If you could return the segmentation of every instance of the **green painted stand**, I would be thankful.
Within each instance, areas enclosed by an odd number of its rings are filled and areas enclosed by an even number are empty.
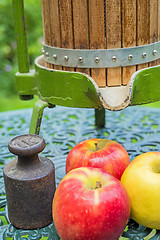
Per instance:
[[[95,108],[95,123],[97,127],[104,127],[105,117],[105,111],[104,104],[102,100],[103,96],[97,87],[93,82],[91,78],[85,75],[80,73],[59,71],[53,70],[49,70],[42,66],[38,63],[39,59],[41,61],[42,57],[39,57],[35,62],[35,70],[28,73],[16,73],[17,86],[20,96],[25,96],[29,97],[33,95],[38,95],[40,100],[36,104],[33,110],[33,116],[31,124],[32,133],[37,133],[37,127],[40,128],[40,118],[42,117],[43,109],[46,107],[51,107],[57,105],[65,106],[69,107],[90,108]],[[120,106],[120,110],[128,106],[137,105],[154,102],[160,100],[160,90],[159,86],[160,72],[160,66],[156,66],[139,71],[134,73],[131,78],[129,84],[124,88],[126,96],[125,98],[124,105]],[[39,116],[39,111],[41,113]]]
[[[19,93],[21,99],[26,100],[33,98],[36,94],[44,102],[44,106],[40,106],[38,102],[34,108],[33,113],[33,117],[31,123],[31,132],[38,133],[37,126],[40,127],[40,120],[44,107],[54,105],[59,105],[68,107],[89,108],[95,108],[95,123],[97,127],[104,127],[105,117],[105,108],[112,110],[120,110],[130,105],[135,105],[153,102],[160,100],[160,88],[158,88],[160,75],[160,67],[158,66],[142,70],[134,73],[127,86],[99,88],[93,79],[89,76],[81,73],[53,70],[44,67],[44,63],[43,56],[38,57],[35,62],[35,70],[29,71],[29,64],[27,46],[25,21],[23,0],[13,0],[13,4],[15,21],[15,29],[17,41],[17,50],[19,71],[16,75],[18,93]],[[41,112],[40,117],[38,112]],[[37,118],[37,124],[35,122]]]
[[[21,99],[25,100],[30,99],[36,94],[39,98],[38,102],[34,105],[30,129],[30,133],[34,133],[39,134],[43,111],[47,107],[54,107],[57,105],[75,108],[95,108],[95,123],[98,128],[103,128],[105,124],[105,109],[114,111],[117,110],[121,110],[129,106],[148,103],[160,100],[160,89],[159,85],[160,75],[160,66],[153,67],[135,72],[132,76],[127,86],[99,88],[93,79],[88,75],[76,72],[60,71],[46,68],[44,62],[43,56],[38,57],[35,61],[35,69],[30,71],[29,66],[26,35],[23,0],[13,0],[13,4],[15,20],[15,27],[17,42],[17,50],[19,71],[16,75],[17,88]],[[143,239],[143,237],[149,235],[147,234],[153,230],[137,226],[137,224],[130,222],[128,231],[123,235],[132,239]],[[159,232],[155,235],[159,237]],[[8,237],[10,233],[8,228]],[[154,237],[150,239],[159,239]],[[56,236],[54,239],[58,239]]]

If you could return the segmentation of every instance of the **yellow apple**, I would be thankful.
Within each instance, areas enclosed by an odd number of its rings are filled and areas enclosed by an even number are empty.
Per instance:
[[[160,230],[160,152],[147,152],[136,157],[125,170],[122,176],[121,181],[128,193],[130,198],[131,204],[131,218],[143,226]]]

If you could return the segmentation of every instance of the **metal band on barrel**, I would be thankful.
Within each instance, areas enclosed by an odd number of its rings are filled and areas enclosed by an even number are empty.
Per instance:
[[[90,68],[102,68],[119,67],[137,65],[146,63],[154,61],[160,58],[160,41],[158,42],[146,45],[133,47],[129,48],[109,49],[73,49],[59,48],[53,47],[43,44],[42,52],[44,56],[45,61],[55,65],[59,65],[67,67]]]

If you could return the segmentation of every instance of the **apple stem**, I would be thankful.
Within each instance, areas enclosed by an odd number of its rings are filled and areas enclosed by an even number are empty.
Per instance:
[[[99,150],[98,147],[98,143],[93,143],[95,144],[95,148],[97,152]]]
[[[96,185],[95,189],[98,189],[102,187],[102,183],[100,181],[96,181]]]

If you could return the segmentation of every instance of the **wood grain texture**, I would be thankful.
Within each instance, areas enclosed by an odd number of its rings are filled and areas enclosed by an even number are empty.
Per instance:
[[[88,23],[88,19],[87,0],[74,0],[73,3],[73,18],[74,36],[74,45],[75,49],[89,49],[89,40]],[[81,72],[88,74],[90,73],[89,69],[80,68],[76,68],[76,71]]]
[[[158,41],[158,0],[150,0],[150,43],[153,43]],[[154,61],[150,63],[149,64],[150,67],[153,66],[157,65],[157,61]]]
[[[106,0],[106,40],[107,49],[110,49],[121,48],[121,0]],[[121,67],[118,67],[114,68],[108,68],[107,71],[107,85],[110,86],[114,86],[121,85]]]
[[[146,45],[150,43],[150,23],[149,4],[149,0],[137,0],[137,46]],[[137,66],[137,70],[139,70],[148,67],[148,63],[144,63],[146,64],[141,64]]]
[[[73,37],[73,30],[72,13],[72,1],[70,0],[59,0],[59,7],[60,17],[61,35],[61,46],[62,48],[66,48],[73,49],[74,48]],[[68,71],[74,71],[74,68],[67,67],[63,67],[63,70]]]
[[[105,30],[104,26],[105,22],[104,17],[104,0],[93,0],[89,1],[89,24],[90,42],[90,49],[104,49],[105,47]],[[99,68],[95,69],[91,69],[91,74],[93,79],[95,80],[99,87],[105,87],[106,85],[106,69],[102,68]]]
[[[51,30],[50,36],[51,38],[51,46],[57,47],[61,47],[61,40],[60,27],[60,23],[59,8],[59,4],[58,0],[53,0],[55,1],[49,0],[49,10],[50,8],[49,14]],[[54,68],[60,70],[62,70],[62,67],[57,65],[54,65]]]
[[[123,48],[136,46],[136,0],[123,0],[122,3],[122,26],[123,32],[122,36],[123,36],[122,40],[122,44]],[[132,75],[136,70],[136,66],[126,66],[128,67],[123,67],[123,73],[122,84],[125,85],[129,82],[130,78]]]
[[[42,11],[42,16],[43,30],[44,42],[46,45],[50,45],[50,47],[52,43],[51,40],[51,29],[50,20],[49,15],[50,17],[50,12],[49,1],[51,0],[43,0],[41,1]],[[46,67],[51,68],[53,68],[53,65],[49,63],[46,62]]]

